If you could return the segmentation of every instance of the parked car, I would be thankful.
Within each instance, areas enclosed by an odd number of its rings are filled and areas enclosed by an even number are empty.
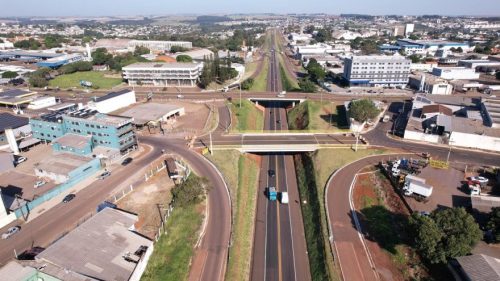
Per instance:
[[[103,180],[111,175],[111,172],[107,171],[106,171],[100,175],[99,178],[99,179]]]
[[[36,181],[34,185],[34,187],[35,189],[40,187],[46,184],[46,182],[42,180],[38,181]]]
[[[66,195],[62,201],[63,203],[67,203],[74,199],[77,196],[74,194],[70,194]]]
[[[21,230],[21,227],[19,226],[13,226],[15,227],[11,227],[7,230],[8,231],[2,234],[2,239],[7,239]]]
[[[23,162],[27,161],[27,158],[23,156],[19,156],[19,158],[18,156],[16,160],[15,158],[15,164],[17,165]]]
[[[124,159],[121,164],[124,166],[128,165],[129,164],[133,161],[133,158],[129,157],[125,159]]]
[[[472,176],[474,177],[470,177],[471,182],[472,181],[479,182],[481,184],[487,184],[489,180],[487,178],[480,176]]]

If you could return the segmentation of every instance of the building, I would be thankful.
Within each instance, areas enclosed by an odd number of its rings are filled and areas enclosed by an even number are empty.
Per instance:
[[[17,89],[0,89],[0,105],[11,107],[18,109],[30,103],[34,98],[34,96],[38,93],[34,92],[25,90]]]
[[[435,55],[436,51],[440,49],[449,50],[453,48],[455,49],[460,48],[465,52],[472,52],[476,46],[472,46],[467,43],[454,42],[439,40],[419,40],[401,39],[397,39],[397,45],[401,46],[405,50],[406,54],[418,54]]]
[[[432,74],[438,77],[449,80],[468,80],[479,79],[480,74],[476,73],[475,69],[466,68],[464,67],[436,67],[432,69]]]
[[[432,70],[433,68],[438,66],[438,64],[433,62],[431,63],[412,63],[410,66],[410,71],[417,71],[432,72]]]
[[[473,69],[475,69],[475,70],[479,67],[500,67],[500,61],[480,60],[459,60],[458,62],[458,66],[461,67],[465,67]]]
[[[30,119],[30,123],[33,131],[33,136],[38,139],[49,142],[62,137],[67,134],[71,134],[90,137],[92,150],[99,146],[111,148],[120,152],[124,152],[136,146],[137,142],[135,134],[133,130],[132,123],[133,119],[125,117],[116,116],[103,114],[91,109],[82,109],[65,113],[56,112],[43,115],[37,118]],[[74,153],[81,154],[80,150],[75,150]]]
[[[182,48],[191,49],[192,47],[192,42],[182,41],[159,41],[139,40],[132,40],[128,42],[128,47],[129,51],[134,51],[136,47],[145,47],[154,52],[166,52],[170,51],[173,46],[182,47]]]
[[[37,66],[40,67],[45,67],[55,69],[67,64],[85,60],[86,59],[85,55],[76,53],[74,54],[68,54],[62,55],[42,61],[38,62],[37,61]]]
[[[136,103],[136,98],[135,91],[126,89],[118,91],[109,93],[105,95],[100,97],[96,97],[91,101],[87,105],[88,108],[96,110],[101,113],[109,113]]]
[[[46,263],[64,269],[68,272],[74,272],[96,280],[139,280],[153,251],[153,242],[141,235],[135,232],[134,224],[138,221],[138,216],[111,208],[104,209],[52,244],[34,259],[40,266]]]
[[[399,55],[395,55],[393,56],[354,56],[345,58],[344,65],[344,72],[343,77],[347,80],[351,86],[383,86],[404,87],[408,84],[411,61]]]
[[[166,104],[152,103],[151,102],[137,105],[120,114],[123,116],[132,118],[134,126],[138,127],[142,127],[147,125],[150,123],[157,123],[164,122],[168,120],[174,119],[185,114],[185,109],[182,107]]]
[[[415,25],[413,24],[407,24],[405,25],[405,29],[404,33],[405,37],[408,37],[412,32],[413,34],[414,30]]]
[[[168,87],[166,86],[179,87],[195,87],[203,68],[203,63],[179,63],[136,63],[122,68],[124,79],[128,80],[128,84],[135,86],[140,85],[159,86]]]
[[[20,149],[21,149],[34,144],[29,141],[33,138],[30,138],[32,130],[28,118],[18,116],[7,113],[0,113],[0,149],[10,149],[14,154],[18,154]]]
[[[73,179],[81,178],[81,175],[85,175],[87,171],[95,171],[99,169],[101,165],[100,160],[97,158],[88,157],[66,152],[61,152],[46,157],[39,162],[34,164],[34,170],[37,177],[49,179],[57,184],[65,183]]]
[[[332,32],[332,37],[339,40],[353,40],[357,38],[358,37],[362,37],[362,35],[361,34],[357,32],[353,32],[348,30],[338,30],[340,31],[336,31]]]
[[[51,96],[44,96],[36,98],[35,98],[31,100],[31,101],[27,107],[28,109],[32,109],[35,110],[44,108],[56,105],[57,104],[56,99],[55,97]]]
[[[174,57],[177,58],[177,56],[182,55],[186,55],[190,57],[195,61],[197,61],[202,62],[205,58],[209,58],[215,54],[210,50],[208,49],[195,49],[197,50],[192,50],[184,52],[180,52],[175,54]]]
[[[414,75],[410,75],[409,79],[409,83],[410,87],[421,92],[430,94],[447,95],[451,95],[453,90],[453,85],[449,84],[447,80],[439,78],[433,75],[425,73],[419,73]]]
[[[500,129],[500,101],[492,99],[485,99],[482,104],[482,112],[483,110],[485,116],[486,124],[491,127]]]
[[[500,259],[495,258],[487,255],[481,254],[475,254],[473,255],[458,257],[454,259],[449,262],[449,267],[452,271],[456,280],[486,281],[495,281],[500,280]]]

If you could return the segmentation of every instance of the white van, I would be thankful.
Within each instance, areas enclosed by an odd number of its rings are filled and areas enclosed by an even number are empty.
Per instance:
[[[280,200],[282,204],[287,204],[289,203],[289,199],[288,194],[287,192],[281,192],[280,196]]]

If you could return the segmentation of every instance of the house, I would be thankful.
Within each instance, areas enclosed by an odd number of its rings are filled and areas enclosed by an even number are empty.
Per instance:
[[[481,254],[476,254],[474,255],[458,257],[450,261],[450,267],[455,278],[455,280],[474,281],[496,281],[500,280],[500,259],[495,258],[487,255]]]

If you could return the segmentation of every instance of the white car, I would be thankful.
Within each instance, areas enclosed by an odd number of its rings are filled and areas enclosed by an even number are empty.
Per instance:
[[[40,187],[46,184],[46,182],[42,180],[40,181],[36,181],[34,185],[34,187],[35,189]]]
[[[2,234],[2,239],[7,239],[21,230],[20,226],[16,226],[9,228],[6,232]]]
[[[27,158],[23,156],[20,156],[15,160],[16,164],[19,164],[23,162],[27,161]]]
[[[177,98],[180,99],[184,98],[184,96],[179,94],[178,96],[177,94]]]
[[[288,193],[286,192],[281,192],[280,196],[280,200],[282,204],[288,204],[289,202]]]
[[[480,176],[472,176],[474,177],[470,177],[471,182],[472,181],[479,182],[481,184],[487,184],[489,180],[487,178]]]

